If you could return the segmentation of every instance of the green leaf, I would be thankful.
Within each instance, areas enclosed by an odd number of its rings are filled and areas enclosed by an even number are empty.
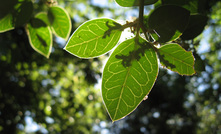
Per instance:
[[[96,19],[88,21],[83,24],[73,33],[64,49],[68,51],[70,53],[81,58],[89,58],[96,57],[103,54],[107,53],[110,50],[116,45],[120,38],[122,31],[122,26],[118,23],[110,19],[107,19],[103,18],[101,19]]]
[[[36,15],[34,19],[31,20],[31,23],[28,23],[26,29],[29,40],[30,43],[33,49],[44,56],[48,58],[50,54],[52,46],[52,33],[49,26],[47,26],[47,24],[40,18],[44,18],[45,14],[46,13],[40,13]]]
[[[14,26],[12,22],[13,19],[11,14],[7,14],[9,15],[4,16],[4,18],[0,19],[0,33],[8,31],[14,29]]]
[[[196,73],[200,74],[202,71],[205,71],[205,61],[202,60],[199,55],[195,52],[193,54],[195,58],[195,62],[194,66]]]
[[[71,30],[71,20],[68,14],[65,9],[62,8],[58,6],[53,6],[49,8],[48,14],[49,20],[51,24],[52,29],[55,34],[60,37],[66,39],[69,37]]]
[[[149,16],[148,15],[145,15],[143,16],[143,23],[146,29],[150,29],[148,25],[148,19],[149,19]],[[142,30],[142,29],[141,29]],[[143,31],[142,32],[143,32]]]
[[[20,6],[20,3],[19,3],[17,8],[16,9],[16,10],[13,14],[12,12],[13,18],[13,22],[15,27],[19,27],[22,26],[28,22],[32,15],[33,11],[33,3],[30,1],[23,1]]]
[[[138,39],[134,38],[125,41],[118,46],[111,55],[105,66],[103,71],[102,84],[102,96],[107,110],[112,120],[115,121],[120,119],[124,117],[136,109],[136,108],[149,93],[153,86],[158,74],[158,64],[157,57],[156,53],[149,43],[140,37]]]
[[[189,20],[190,12],[187,10],[181,7],[173,5],[166,5],[158,8],[151,13],[148,20],[149,29],[153,31],[152,35],[155,40],[162,43],[174,40],[178,38],[182,34],[185,29],[187,25]]]
[[[162,2],[162,4],[166,5],[170,4],[171,5],[177,5],[182,7],[188,10],[192,13],[198,13],[199,8],[198,10],[199,7],[200,9],[199,4],[200,2],[201,4],[202,0],[201,1],[197,0],[161,0]]]
[[[37,22],[40,22],[35,25],[40,25],[41,27],[41,25],[45,27],[48,26],[50,26],[50,23],[48,18],[48,14],[45,12],[41,12],[37,15],[37,19],[40,20]]]
[[[4,13],[0,14],[0,33],[8,31],[14,29],[16,27],[22,26],[23,25],[28,22],[32,14],[33,9],[33,5],[31,1],[27,1],[21,2],[17,4],[16,3],[18,1],[13,0],[13,1],[6,4],[6,5],[10,5],[9,9],[10,7],[11,11],[1,9],[4,11],[2,12]],[[15,6],[14,8],[12,7],[11,6]],[[16,4],[16,6],[14,5]]]
[[[188,24],[186,29],[183,33],[181,37],[182,39],[187,40],[193,39],[199,35],[200,34],[201,34],[204,29],[205,25],[206,26],[208,19],[208,17],[203,15],[191,15],[190,17],[189,24]]]
[[[168,44],[159,48],[158,52],[159,54],[160,61],[162,65],[163,66],[171,70],[180,74],[181,75],[191,75],[195,74],[194,65],[194,58],[192,53],[190,50],[189,52],[182,48],[180,45],[176,44]]]
[[[117,4],[119,4],[121,6],[126,7],[139,6],[139,1],[141,0],[115,0]],[[155,3],[159,0],[144,0],[144,5],[150,5]]]

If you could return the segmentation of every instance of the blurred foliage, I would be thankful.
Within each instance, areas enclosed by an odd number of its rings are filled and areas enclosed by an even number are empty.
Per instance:
[[[4,47],[5,55],[1,52],[1,70],[0,105],[0,123],[3,128],[2,133],[15,133],[16,129],[15,129],[18,124],[24,124],[24,118],[27,111],[31,112],[31,117],[40,125],[47,129],[50,132],[56,133],[64,131],[67,132],[90,132],[92,124],[98,123],[105,118],[104,110],[99,90],[95,89],[93,84],[97,81],[96,79],[100,77],[100,69],[102,65],[98,59],[92,60],[84,60],[78,59],[64,52],[59,46],[59,44],[54,45],[55,50],[52,57],[48,60],[41,57],[30,48],[25,35],[23,29],[19,29],[0,36],[1,44],[7,45]],[[49,117],[53,119],[52,123],[46,121],[46,117]],[[19,30],[22,34],[17,34]]]
[[[124,119],[112,124],[109,119],[106,111],[102,102],[100,90],[96,89],[94,85],[101,76],[102,61],[106,58],[104,56],[98,59],[86,60],[79,59],[62,50],[65,42],[62,40],[54,37],[54,44],[50,59],[44,58],[33,50],[30,46],[24,28],[17,28],[14,30],[0,34],[0,133],[6,134],[21,133],[28,133],[26,117],[30,117],[37,123],[39,127],[35,133],[102,133],[104,129],[108,133],[137,133],[151,134],[162,133],[180,133],[178,134],[187,133],[221,133],[221,128],[220,124],[221,120],[221,58],[221,25],[221,2],[203,0],[206,4],[205,10],[199,10],[209,16],[209,20],[206,32],[189,43],[198,51],[202,45],[195,45],[206,40],[209,44],[209,50],[204,53],[198,53],[207,67],[204,72],[192,77],[185,77],[169,72],[164,69],[161,70],[155,85],[150,94],[148,99],[143,102],[133,113]],[[115,4],[113,0],[109,1],[108,5],[102,6],[96,5],[90,0],[64,0],[66,1],[59,0],[58,4],[64,7],[69,13],[72,19],[72,32],[83,22],[89,19],[105,16],[121,20],[126,18],[129,11],[136,11],[136,8],[121,8]],[[34,14],[46,10],[45,0],[36,0],[34,3]]]

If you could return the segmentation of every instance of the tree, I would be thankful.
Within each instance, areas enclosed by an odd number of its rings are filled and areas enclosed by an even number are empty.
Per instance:
[[[184,133],[186,128],[193,133],[196,132],[198,119],[196,111],[200,109],[188,104],[187,98],[191,95],[187,89],[182,86],[194,78],[189,77],[185,78],[172,74],[168,79],[166,75],[161,77],[167,80],[159,80],[159,82],[168,83],[164,88],[172,94],[167,97],[164,93],[163,87],[155,85],[150,95],[148,95],[158,75],[158,67],[157,54],[163,66],[182,75],[192,75],[193,73],[203,71],[202,60],[196,53],[197,48],[194,43],[187,40],[192,40],[201,33],[207,23],[207,16],[210,12],[211,7],[217,1],[198,1],[192,0],[183,2],[179,2],[171,0],[135,1],[126,2],[119,0],[115,0],[119,5],[127,7],[135,6],[139,6],[139,18],[133,21],[122,25],[115,21],[110,19],[96,19],[86,22],[77,29],[70,38],[65,48],[69,52],[81,58],[89,58],[96,57],[107,52],[113,48],[117,43],[123,30],[130,27],[136,36],[120,44],[111,55],[103,71],[102,90],[103,99],[107,109],[113,121],[120,119],[131,112],[145,99],[149,96],[148,102],[152,93],[158,92],[157,95],[163,94],[161,101],[152,99],[155,102],[147,103],[153,105],[161,105],[152,111],[155,113],[143,116],[138,111],[147,113],[147,111],[137,109],[134,114],[139,113],[140,117],[139,124],[147,124],[146,118],[152,118],[148,124],[162,123],[166,125],[154,127],[152,124],[147,127],[131,127],[131,129],[122,129],[122,132],[126,131],[131,132],[143,132],[160,133],[162,129],[169,133]],[[7,126],[14,128],[19,121],[23,121],[25,111],[34,110],[30,111],[37,122],[42,122],[42,124],[48,131],[55,132],[89,132],[97,113],[101,120],[104,116],[98,113],[102,111],[100,106],[95,109],[94,108],[95,116],[86,109],[87,104],[85,99],[78,104],[75,98],[79,92],[87,96],[89,100],[94,97],[89,95],[83,90],[75,90],[70,92],[68,89],[75,87],[75,83],[81,83],[75,88],[82,88],[86,89],[91,86],[85,82],[81,76],[84,72],[79,71],[79,77],[74,68],[86,71],[85,75],[92,84],[96,82],[95,77],[99,77],[94,71],[93,65],[100,65],[100,61],[97,57],[95,60],[83,60],[76,58],[74,64],[69,62],[74,57],[57,50],[60,47],[54,42],[52,47],[52,31],[56,35],[66,39],[70,32],[70,19],[65,9],[57,6],[53,6],[53,1],[38,2],[39,8],[34,10],[36,15],[32,15],[32,12],[26,12],[32,10],[32,1],[15,1],[6,3],[10,8],[3,10],[0,19],[1,28],[8,30],[15,28],[15,30],[11,32],[4,33],[1,41],[4,42],[8,39],[13,41],[5,43],[11,44],[15,42],[9,50],[7,46],[1,46],[3,49],[1,58],[4,71],[11,67],[10,71],[5,71],[1,75],[7,78],[1,88],[2,108],[5,109],[5,104],[10,104],[6,111],[1,112],[2,122],[10,117],[5,118],[8,109],[15,109],[11,119],[2,126],[3,132],[8,131]],[[13,83],[9,89],[20,89],[26,91],[30,88],[33,94],[37,93],[37,97],[31,93],[24,97],[28,100],[32,100],[31,104],[26,104],[27,100],[21,100],[16,91],[12,90],[7,91],[2,89],[9,88],[8,83]],[[28,38],[33,49],[48,58],[52,48],[56,48],[53,56],[48,60],[40,60],[39,56],[33,53],[31,49],[23,45],[28,44]],[[155,10],[145,17],[143,13],[144,5],[154,4]],[[13,39],[11,34],[18,35],[15,31],[20,31],[21,38]],[[18,105],[22,104],[21,108],[13,108],[15,102],[19,102]],[[16,54],[18,48],[21,48],[21,54]],[[88,127],[78,127],[78,124],[84,124]],[[179,86],[181,92],[173,91]],[[77,119],[79,118],[88,119],[86,122]],[[45,118],[52,119],[51,125]],[[11,99],[7,100],[8,96],[12,96],[15,100]],[[162,121],[154,120],[160,116]],[[193,66],[194,62],[193,54],[196,59],[194,68]],[[17,28],[21,26],[27,23],[24,28]],[[167,103],[163,104],[165,100],[172,100]],[[76,130],[71,129],[71,126],[76,126]],[[65,73],[55,73],[62,70]],[[130,122],[130,117],[124,120]],[[45,8],[44,3],[50,5]],[[26,61],[29,56],[34,57]],[[195,118],[188,118],[191,114]],[[173,110],[174,105],[179,106]],[[9,20],[12,23],[4,23]],[[69,71],[71,67],[75,71]],[[91,103],[91,107],[97,107]],[[18,120],[12,120],[15,116]],[[173,102],[178,98],[181,100]],[[15,68],[10,65],[15,64]],[[57,85],[56,81],[61,81]],[[68,103],[71,99],[73,103]],[[139,108],[145,109],[141,105]],[[69,118],[69,123],[65,121]],[[60,91],[59,95],[55,94]],[[41,12],[42,10],[48,14]],[[62,101],[62,105],[58,104]],[[168,80],[171,80],[169,85]]]

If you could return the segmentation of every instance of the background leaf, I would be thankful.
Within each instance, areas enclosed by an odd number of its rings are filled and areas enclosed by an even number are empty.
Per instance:
[[[158,74],[158,66],[157,57],[155,52],[148,42],[141,38],[140,37],[137,41],[134,37],[133,39],[127,40],[119,45],[114,51],[107,62],[103,71],[102,86],[102,95],[105,105],[112,120],[115,121],[120,119],[124,117],[133,111],[141,102],[144,98],[150,91],[155,81]]]
[[[166,5],[170,4],[171,5],[177,5],[187,9],[192,13],[198,13],[199,3],[202,3],[202,1],[199,2],[199,0],[161,0],[162,2],[162,4]]]
[[[189,20],[190,12],[187,10],[181,7],[173,5],[166,5],[158,8],[151,13],[148,20],[148,23],[150,30],[154,30],[152,34],[156,41],[161,42],[161,43],[171,41],[177,39],[182,33],[185,29],[187,25]]]
[[[202,60],[199,55],[195,52],[193,53],[195,60],[194,68],[197,74],[199,74],[203,71],[205,71],[205,61]]]
[[[14,10],[16,11],[12,13],[13,17],[13,23],[15,27],[23,26],[25,24],[29,21],[32,15],[33,11],[33,3],[30,1],[23,1],[20,6],[20,3],[18,4],[19,6]]]
[[[102,18],[103,19],[97,19],[89,21],[88,21],[83,24],[73,33],[64,49],[71,53],[72,54],[81,58],[89,58],[96,57],[100,55],[104,54],[110,50],[116,45],[120,38],[122,31],[122,26],[114,21],[110,19],[106,19]]]
[[[50,54],[52,46],[52,33],[49,26],[47,26],[45,22],[40,18],[43,18],[45,15],[45,13],[40,13],[36,15],[34,19],[31,20],[31,23],[28,23],[26,29],[29,40],[30,43],[33,49],[44,56],[48,58]]]
[[[9,15],[4,16],[4,18],[1,18],[0,21],[0,33],[8,31],[14,29],[14,26],[12,22],[13,19],[11,14],[7,14]]]
[[[193,39],[199,35],[203,31],[205,26],[206,26],[208,19],[208,17],[207,16],[196,14],[198,15],[192,15],[190,16],[189,25],[188,23],[187,27],[183,33],[181,37],[182,39],[187,40]]]
[[[18,2],[17,0],[13,0],[11,1],[3,2],[0,7],[4,7],[5,8],[1,9],[0,10],[0,33],[10,30],[14,29],[15,27],[19,27],[23,25],[28,22],[32,14],[33,10],[33,3],[30,1],[24,1]],[[9,6],[7,7],[4,6]]]
[[[62,8],[58,6],[54,6],[50,7],[48,14],[49,20],[51,24],[52,29],[55,34],[60,37],[66,39],[69,37],[71,30],[71,21],[69,16],[65,9]]]
[[[139,0],[115,0],[117,4],[119,4],[121,6],[126,7],[139,6]],[[155,3],[159,0],[144,0],[144,5],[150,5]]]
[[[194,65],[194,58],[192,52],[188,52],[179,45],[177,44],[168,44],[159,48],[159,55],[160,61],[163,66],[168,68],[169,69],[178,73],[181,75],[191,75],[195,74]]]

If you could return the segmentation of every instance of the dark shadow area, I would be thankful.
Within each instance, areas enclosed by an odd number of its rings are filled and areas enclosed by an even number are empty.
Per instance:
[[[4,18],[4,17],[10,13],[11,13],[11,12],[16,4],[18,3],[18,0],[2,0],[0,6],[0,19]]]
[[[2,4],[1,2],[0,11],[0,19],[2,19],[6,16],[10,14],[12,15],[12,24],[14,27],[18,27],[22,26],[29,21],[32,15],[33,11],[33,3],[31,1],[27,1],[19,2],[16,0],[5,0],[5,2],[4,0]]]
[[[47,25],[45,22],[40,19],[36,18],[32,18],[34,19],[31,19],[31,26],[34,28],[46,27]]]
[[[109,36],[110,37],[111,32],[114,30],[118,30],[122,31],[124,29],[120,29],[123,27],[121,25],[115,22],[113,22],[113,26],[111,23],[110,25],[108,20],[106,23],[106,25],[109,29],[106,31],[105,32],[102,38],[103,38],[103,39],[107,37],[105,36]]]
[[[208,14],[210,11],[211,6],[215,4],[218,0],[199,0],[201,1],[197,0],[162,0],[162,4],[164,5],[169,4],[178,5],[187,9],[193,13]]]
[[[168,67],[172,69],[175,68],[176,68],[176,66],[172,64],[167,60],[166,60],[164,55],[158,54],[158,56],[160,60],[160,62],[162,62],[168,69]]]
[[[15,12],[12,13],[13,17],[13,22],[15,27],[19,27],[23,25],[29,21],[32,15],[33,11],[33,3],[30,1],[26,1],[22,2],[18,9],[15,9]]]
[[[50,9],[48,12],[48,15],[49,23],[52,25],[54,21],[55,17]]]
[[[181,37],[181,38],[185,40],[189,40],[193,39],[199,35],[203,31],[205,26],[206,26],[208,21],[208,17],[204,15],[191,15],[190,17],[189,24],[188,24],[186,29],[183,33]]]
[[[47,44],[45,40],[37,34],[37,37],[38,39],[44,47],[47,47]]]
[[[132,61],[135,60],[139,61],[142,55],[143,57],[144,55],[146,50],[150,48],[150,44],[147,43],[149,42],[141,42],[135,39],[135,44],[136,42],[135,46],[137,45],[138,47],[139,48],[133,51],[129,52],[129,55],[116,55],[115,58],[120,59],[122,59],[122,64],[124,67],[128,67],[131,66]]]
[[[149,17],[149,19],[148,23],[151,29],[152,29],[152,33],[154,34],[155,40],[162,43],[170,41],[180,36],[180,34],[184,31],[186,26],[187,26],[189,20],[190,12],[187,10],[178,6],[172,5],[163,5],[165,6],[161,6],[154,11]],[[183,15],[180,15],[181,14]]]

